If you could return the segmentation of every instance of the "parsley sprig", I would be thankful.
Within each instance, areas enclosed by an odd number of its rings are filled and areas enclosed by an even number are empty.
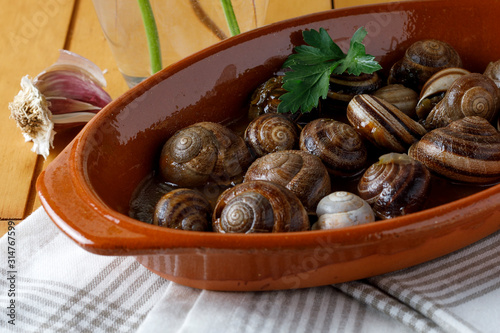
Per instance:
[[[370,74],[382,68],[372,55],[366,54],[365,47],[362,43],[368,32],[362,26],[354,34],[350,42],[350,47],[346,55],[331,38],[325,29],[321,28],[317,31],[313,29],[303,31],[303,40],[309,45],[301,45],[294,48],[296,53],[290,55],[283,65],[284,68],[288,68],[292,70],[285,73],[283,87],[287,92],[280,97],[281,102],[278,106],[278,112],[283,113],[289,112],[294,113],[299,110],[303,113],[309,112],[318,105],[320,98],[326,99],[329,86],[329,78],[332,73],[341,74],[345,72],[349,74],[358,75],[362,73]]]

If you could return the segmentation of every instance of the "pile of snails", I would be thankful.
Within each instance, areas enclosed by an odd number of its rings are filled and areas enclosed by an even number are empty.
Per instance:
[[[160,156],[159,169],[163,181],[175,185],[176,190],[166,192],[156,204],[152,221],[156,225],[177,229],[234,233],[281,232],[338,228],[394,218],[421,210],[431,190],[431,177],[441,177],[452,182],[471,184],[493,184],[500,181],[500,133],[498,127],[498,116],[500,108],[500,61],[490,64],[483,74],[471,73],[462,67],[460,56],[449,44],[438,40],[423,40],[415,43],[406,50],[404,57],[393,65],[386,80],[378,73],[356,77],[349,75],[333,75],[327,101],[305,119],[299,114],[277,114],[279,98],[284,92],[281,77],[276,75],[255,90],[249,106],[249,122],[242,136],[224,125],[208,122],[196,123],[175,133],[164,145]],[[214,201],[207,198],[201,189],[213,183],[223,189]],[[356,185],[345,190],[333,185],[346,179],[352,179]],[[328,114],[328,105],[334,105],[337,111]],[[338,105],[343,105],[343,113],[338,114]]]

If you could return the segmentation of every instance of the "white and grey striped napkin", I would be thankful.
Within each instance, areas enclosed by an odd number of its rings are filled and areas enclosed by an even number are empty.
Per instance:
[[[97,256],[82,250],[56,228],[42,209],[38,210],[15,228],[15,234],[10,240],[7,234],[0,239],[0,331],[29,332],[303,332],[500,332],[500,236],[499,232],[462,250],[419,266],[364,280],[309,289],[266,292],[217,292],[197,290],[167,281],[151,273],[132,258]]]

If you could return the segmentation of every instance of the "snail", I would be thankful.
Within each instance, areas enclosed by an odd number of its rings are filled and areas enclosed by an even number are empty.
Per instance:
[[[425,82],[435,73],[443,68],[452,67],[462,67],[462,61],[456,50],[449,44],[443,41],[432,39],[425,39],[413,43],[406,51],[404,57],[395,63],[391,67],[388,79],[388,84],[397,83],[402,84],[417,91],[420,91]]]
[[[328,98],[331,100],[343,103],[345,106],[355,95],[372,93],[381,88],[383,83],[377,72],[374,73],[370,74],[362,73],[358,76],[345,73],[343,74],[332,74],[330,77],[330,83],[329,90],[327,94]]]
[[[348,176],[358,174],[365,166],[367,158],[367,150],[361,138],[355,130],[349,125],[332,119],[322,118],[311,121],[305,126],[301,132],[300,137],[300,149],[310,153],[320,158],[331,174],[342,176]]]
[[[299,135],[297,127],[290,119],[281,114],[273,113],[268,113],[259,116],[249,123],[245,131],[244,136],[245,141],[257,157],[262,156],[266,154],[278,151],[294,149],[298,145],[299,139]]]
[[[425,119],[433,108],[437,104],[441,101],[447,91],[455,80],[470,73],[467,69],[451,67],[443,69],[432,75],[426,82],[422,88],[419,100],[416,106],[416,114],[421,119]]]
[[[347,110],[347,117],[349,122],[358,132],[363,137],[370,141],[379,148],[392,152],[397,152],[402,153],[406,152],[410,145],[419,140],[426,132],[425,128],[391,104],[375,96],[364,94],[355,96],[348,105]]]
[[[491,62],[488,64],[483,74],[488,77],[494,81],[498,88],[500,88],[500,60],[496,60],[498,61]]]
[[[280,97],[288,91],[282,87],[283,83],[283,75],[277,75],[272,77],[263,83],[253,92],[249,105],[248,115],[250,119],[254,119],[261,115],[268,113],[277,113],[278,106],[281,102]],[[288,117],[293,121],[296,121],[302,117],[302,113],[298,112],[294,113],[284,113],[282,114]]]
[[[430,186],[431,175],[429,171],[421,162],[417,161],[405,154],[389,153],[380,157],[378,162],[374,163],[367,169],[359,181],[357,189],[359,196],[370,204],[376,216],[382,219],[387,219],[404,215],[420,210],[423,206],[428,194]]]
[[[400,84],[390,84],[379,89],[373,93],[373,95],[386,101],[398,108],[401,111],[413,119],[416,115],[415,108],[417,104],[418,100],[418,94],[412,89],[406,87]]]
[[[319,220],[312,225],[311,230],[316,230],[333,229],[350,226],[358,225],[375,221],[375,216],[369,204],[358,196],[349,192],[339,191],[330,194],[319,201],[316,211]]]
[[[249,115],[250,119],[254,119],[260,115],[267,113],[276,113],[278,105],[281,102],[278,98],[286,92],[286,90],[282,88],[283,80],[283,76],[274,76],[269,79],[265,82],[260,85],[253,93],[251,97],[249,109]]]
[[[224,191],[217,202],[214,210],[212,219],[213,223],[213,230],[220,233],[249,233],[305,231],[310,227],[307,213],[298,198],[289,190],[281,185],[265,181],[249,181],[235,186]]]
[[[160,172],[165,181],[170,182],[182,187],[191,187],[204,185],[208,182],[217,184],[226,185],[236,182],[240,182],[246,169],[253,159],[243,139],[221,124],[208,122],[200,122],[185,128],[177,132],[164,144],[160,158]]]
[[[483,184],[493,183],[500,180],[500,134],[495,127],[482,117],[473,116],[454,121],[448,126],[435,129],[424,135],[420,141],[410,147],[408,154],[413,158],[422,162],[430,170],[442,176],[459,182]]]
[[[183,188],[179,188],[169,192],[162,196],[156,205],[153,220],[153,224],[158,226],[176,229],[198,231],[206,231],[210,229],[212,208],[207,199],[199,192],[195,190]]]
[[[477,73],[473,73],[464,75],[454,81],[447,91],[443,98],[430,112],[425,121],[425,125],[428,129],[432,129],[449,125],[451,122],[467,116],[479,116],[484,118],[490,122],[492,122],[498,114],[500,107],[500,94],[498,88],[492,80],[484,75]]]
[[[292,191],[300,200],[305,208],[309,212],[314,212],[316,206],[320,199],[331,192],[331,186],[329,174],[326,168],[318,157],[306,152],[298,150],[290,150],[272,153],[256,159],[250,166],[247,171],[244,178],[244,182],[259,180],[264,180],[276,183],[285,187]]]

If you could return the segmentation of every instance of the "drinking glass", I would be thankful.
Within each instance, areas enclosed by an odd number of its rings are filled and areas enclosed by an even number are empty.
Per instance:
[[[221,2],[217,0],[149,0],[159,36],[159,48],[161,52],[162,68],[195,52],[229,37],[230,33]],[[132,87],[152,74],[146,31],[140,8],[137,0],[93,0],[94,7],[104,34],[108,42],[118,67],[129,87]],[[244,32],[264,24],[268,4],[268,0],[231,0],[240,31]]]

